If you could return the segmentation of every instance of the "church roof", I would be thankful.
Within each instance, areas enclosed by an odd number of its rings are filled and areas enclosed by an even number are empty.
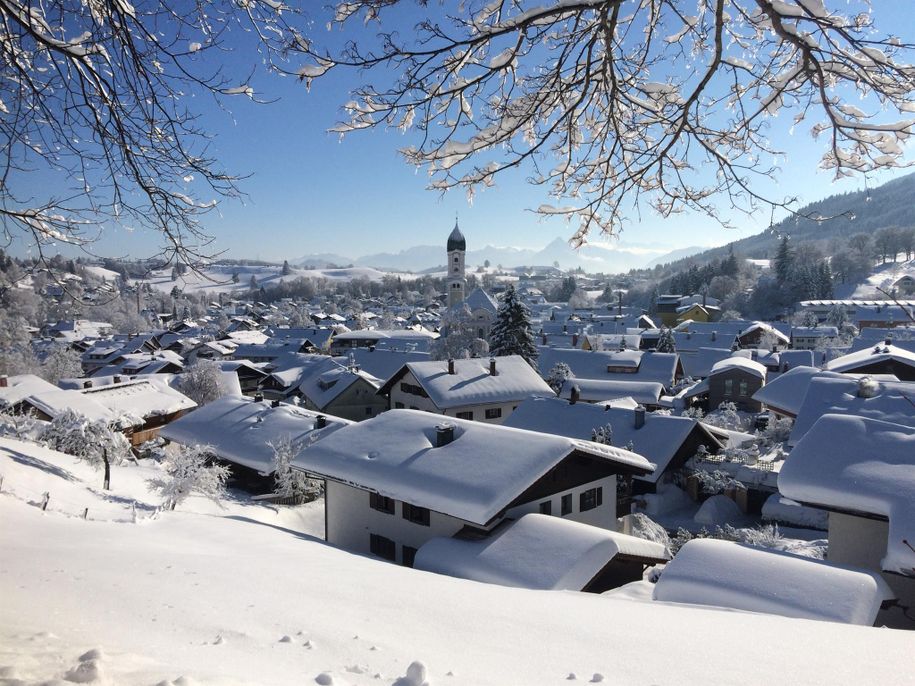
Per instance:
[[[498,305],[489,294],[478,286],[475,290],[468,295],[464,302],[473,311],[479,309],[487,310],[494,314],[498,313]]]
[[[447,240],[447,251],[450,252],[456,250],[466,251],[466,241],[458,226],[457,220],[454,227],[454,228]]]

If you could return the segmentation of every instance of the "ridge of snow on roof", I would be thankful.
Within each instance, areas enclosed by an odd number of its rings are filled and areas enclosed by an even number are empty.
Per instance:
[[[767,372],[765,366],[758,362],[739,356],[732,356],[715,363],[711,368],[710,375],[714,375],[732,369],[740,369],[765,380]]]
[[[883,569],[915,577],[915,551],[904,544],[905,539],[915,544],[915,428],[856,416],[827,414],[820,418],[791,451],[778,477],[778,489],[784,496],[805,504],[887,517],[889,521],[887,552],[882,562]]]
[[[160,435],[169,440],[186,445],[211,445],[220,457],[266,474],[273,473],[274,452],[268,443],[288,437],[293,444],[321,439],[350,424],[349,420],[328,415],[325,429],[315,429],[317,414],[285,403],[277,407],[245,397],[231,396],[218,399],[191,412],[162,428]]]
[[[293,466],[315,474],[377,492],[381,495],[456,517],[480,525],[485,525],[528,487],[572,452],[579,451],[618,464],[627,471],[648,472],[654,468],[645,458],[629,451],[593,443],[466,420],[447,418],[447,423],[454,427],[454,439],[444,446],[436,447],[436,427],[445,420],[442,416],[417,410],[393,409],[357,424],[352,424],[303,450],[293,461]]]
[[[414,567],[423,570],[488,583],[532,589],[581,591],[618,553],[658,562],[669,559],[665,547],[661,544],[563,518],[533,513],[529,513],[510,523],[501,531],[488,538],[476,541],[440,537],[429,540],[417,551]]]
[[[426,392],[435,406],[442,410],[467,405],[512,402],[534,395],[552,394],[552,390],[523,358],[517,355],[495,357],[497,374],[490,375],[489,360],[485,358],[454,360],[455,374],[448,374],[448,361],[409,362],[405,365]]]
[[[523,401],[504,422],[502,426],[546,433],[585,440],[590,440],[594,429],[610,424],[613,429],[612,442],[617,445],[627,445],[632,442],[633,450],[655,464],[656,468],[652,474],[636,478],[654,483],[664,471],[682,444],[698,422],[692,418],[645,413],[645,425],[639,429],[635,429],[634,410],[584,403],[571,404],[559,398],[534,397]]]
[[[824,373],[820,369],[809,366],[797,366],[780,375],[759,389],[752,395],[753,399],[777,410],[796,416],[802,404],[812,378]]]
[[[872,625],[882,602],[894,596],[880,575],[860,570],[849,569],[779,551],[767,550],[728,541],[709,539],[694,539],[685,544],[665,569],[654,589],[653,600],[723,607],[800,618],[865,625]]]

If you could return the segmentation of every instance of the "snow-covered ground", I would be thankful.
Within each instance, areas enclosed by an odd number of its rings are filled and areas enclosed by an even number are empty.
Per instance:
[[[245,292],[250,289],[251,276],[255,278],[258,286],[268,287],[303,277],[336,281],[350,281],[356,279],[367,279],[371,281],[380,281],[386,276],[398,277],[407,280],[414,280],[418,278],[416,274],[393,272],[383,272],[373,268],[359,267],[332,269],[303,269],[291,267],[288,275],[282,275],[282,266],[251,266],[220,264],[213,264],[197,273],[189,272],[172,281],[170,268],[153,271],[147,279],[137,282],[148,282],[152,288],[164,292],[170,292],[176,286],[183,291],[196,292],[230,293],[234,291]],[[232,281],[235,274],[239,275],[237,283]]]
[[[406,677],[411,662],[422,661],[429,684],[524,685],[580,682],[621,684],[798,683],[810,684],[913,683],[910,633],[569,592],[532,591],[480,584],[404,568],[344,552],[320,541],[322,522],[319,504],[294,509],[257,506],[238,498],[221,506],[194,497],[174,511],[152,516],[156,498],[145,491],[145,479],[158,471],[154,463],[113,468],[111,494],[99,490],[101,475],[65,456],[11,440],[0,441],[0,599],[0,683],[221,684],[375,684],[419,686],[420,680]],[[51,494],[47,513],[32,503],[45,491]],[[131,504],[138,500],[136,524]]]

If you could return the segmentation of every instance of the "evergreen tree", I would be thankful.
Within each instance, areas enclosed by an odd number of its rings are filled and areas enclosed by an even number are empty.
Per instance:
[[[729,247],[728,256],[721,264],[720,273],[725,276],[736,277],[739,271],[739,265],[733,250],[733,243]]]
[[[285,276],[290,274],[291,273],[291,269],[288,260],[284,260],[284,262],[282,268],[282,275]]]
[[[494,356],[521,355],[532,367],[536,368],[536,360],[539,355],[535,342],[530,321],[530,312],[527,307],[518,297],[513,285],[509,285],[490,334],[490,353]]]
[[[780,285],[786,283],[792,271],[794,259],[793,251],[790,246],[788,237],[784,236],[778,248],[774,261],[774,268],[777,280]]]
[[[674,337],[671,329],[666,327],[662,327],[661,330],[657,346],[657,352],[668,353],[676,352],[676,346]]]

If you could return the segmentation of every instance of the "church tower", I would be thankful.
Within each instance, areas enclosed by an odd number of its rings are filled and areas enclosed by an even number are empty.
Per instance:
[[[457,218],[454,228],[447,240],[447,272],[448,306],[453,307],[462,303],[465,297],[465,263],[466,241],[458,226]]]

